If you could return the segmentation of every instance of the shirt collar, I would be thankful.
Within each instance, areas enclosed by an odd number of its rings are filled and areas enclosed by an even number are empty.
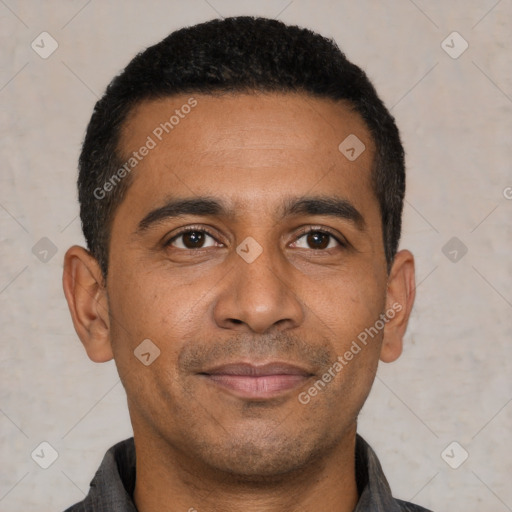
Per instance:
[[[134,438],[132,437],[113,446],[106,453],[100,466],[90,484],[90,491],[83,501],[68,509],[64,512],[138,512],[132,499],[135,486],[135,451]]]
[[[89,493],[83,501],[69,508],[64,512],[138,512],[132,499],[135,485],[135,475],[136,460],[134,440],[132,437],[115,445],[107,451],[101,464],[92,481]],[[429,512],[421,507],[397,500],[392,497],[390,488],[376,454],[365,440],[357,434],[355,455],[356,477],[358,492],[360,497],[354,512]]]
[[[362,437],[357,434],[356,439],[356,449],[355,453],[356,469],[356,480],[360,497],[354,512],[361,512],[365,511],[378,512],[400,512],[401,508],[397,502],[392,496],[391,490],[376,454],[370,446]]]

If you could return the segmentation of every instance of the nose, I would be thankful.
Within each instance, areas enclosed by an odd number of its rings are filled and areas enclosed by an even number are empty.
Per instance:
[[[214,309],[214,317],[218,327],[240,331],[246,330],[261,334],[274,329],[281,330],[295,328],[302,323],[304,316],[304,309],[303,305],[294,292],[293,271],[277,251],[264,250],[254,261],[249,263],[236,253],[232,255],[234,265],[226,278],[222,280],[223,285],[218,294]]]

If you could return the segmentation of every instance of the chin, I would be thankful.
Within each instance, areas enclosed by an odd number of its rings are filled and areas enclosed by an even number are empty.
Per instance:
[[[237,481],[241,483],[266,483],[273,481],[277,482],[280,478],[289,479],[292,473],[299,473],[314,464],[326,447],[311,446],[312,438],[308,439],[308,444],[299,438],[290,437],[282,438],[271,433],[266,438],[264,433],[259,432],[250,437],[246,435],[239,437],[234,436],[224,445],[219,444],[204,446],[207,450],[201,454],[200,458],[215,471],[220,471],[230,475],[230,481]]]

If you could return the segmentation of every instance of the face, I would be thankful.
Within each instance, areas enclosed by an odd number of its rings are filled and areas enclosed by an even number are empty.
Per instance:
[[[106,289],[98,292],[108,313],[87,351],[92,358],[106,360],[111,347],[127,396],[135,436],[163,440],[174,454],[217,469],[243,474],[275,475],[299,468],[330,451],[355,430],[356,418],[371,388],[379,357],[389,361],[399,356],[401,339],[394,331],[397,319],[379,323],[378,333],[361,343],[361,334],[379,320],[400,293],[391,293],[384,252],[379,207],[369,179],[375,148],[365,122],[345,104],[296,94],[202,96],[179,96],[140,104],[125,123],[120,146],[127,161],[137,150],[141,157],[131,172],[131,184],[113,220],[109,250],[109,271]],[[353,162],[337,147],[352,133],[366,148]],[[161,127],[178,108],[180,116],[167,131]],[[355,340],[361,350],[348,355]],[[133,353],[143,351],[146,366]],[[150,151],[139,151],[146,144]]]

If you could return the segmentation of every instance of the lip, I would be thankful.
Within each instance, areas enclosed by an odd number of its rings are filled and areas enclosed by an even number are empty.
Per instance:
[[[239,362],[217,366],[198,374],[213,384],[241,398],[250,399],[269,399],[285,394],[301,386],[314,375],[304,368],[285,362],[272,362],[261,364]]]

